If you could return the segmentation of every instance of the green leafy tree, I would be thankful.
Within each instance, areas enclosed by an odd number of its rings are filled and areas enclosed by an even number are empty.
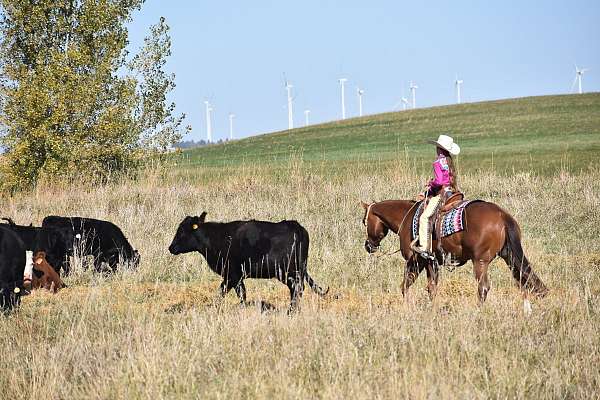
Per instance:
[[[136,127],[142,147],[147,150],[165,151],[182,139],[184,132],[182,125],[185,118],[185,113],[174,117],[175,103],[167,101],[167,96],[175,87],[175,75],[165,73],[164,68],[168,58],[171,54],[171,42],[169,34],[169,27],[162,16],[159,23],[151,28],[150,36],[146,37],[142,49],[129,64],[130,70],[134,73],[137,82],[138,104],[135,114]],[[184,130],[190,130],[189,126]]]
[[[174,105],[166,105],[166,95],[174,87],[173,76],[164,73],[165,58],[170,54],[170,40],[164,19],[154,28],[141,53],[128,64],[126,47],[128,43],[126,23],[131,20],[131,14],[140,8],[144,0],[0,0],[2,15],[0,22],[0,124],[2,129],[1,144],[4,149],[0,164],[1,184],[5,190],[23,189],[35,184],[39,179],[72,178],[81,175],[92,175],[101,178],[135,165],[140,149],[168,147],[170,138],[176,139],[183,118],[172,118]],[[130,67],[135,70],[135,75],[128,74]]]

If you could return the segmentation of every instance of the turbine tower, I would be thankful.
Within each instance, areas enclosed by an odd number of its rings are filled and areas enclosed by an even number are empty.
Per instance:
[[[343,121],[346,117],[345,102],[345,84],[347,81],[347,79],[345,78],[341,78],[337,81],[340,83],[341,87],[341,101],[342,115],[342,119]]]
[[[207,99],[205,102],[204,100],[206,111],[206,122],[207,138],[207,142],[210,143],[212,142],[212,137],[211,116],[211,112],[214,110]]]
[[[576,66],[575,65],[576,74],[575,79],[572,86],[571,91],[572,92],[574,87],[577,82],[578,86],[578,93],[581,94],[583,93],[582,86],[582,78],[585,72],[589,71],[589,69],[580,69]]]
[[[305,119],[305,126],[308,126],[309,124],[309,115],[311,111],[308,109],[304,111]]]
[[[235,118],[235,114],[231,113],[229,115],[229,139],[232,140],[233,140],[233,119]]]
[[[287,91],[287,95],[288,115],[288,129],[293,129],[293,110],[292,106],[293,98],[292,100],[291,90],[293,86],[288,82],[286,80],[286,83],[285,87]]]
[[[364,90],[357,88],[357,92],[359,103],[359,117],[362,117],[363,115],[363,104],[362,97],[364,93]]]
[[[412,108],[415,109],[416,107],[416,89],[418,89],[418,86],[416,85],[411,81],[409,86],[412,96]]]
[[[457,101],[457,105],[461,103],[461,85],[462,85],[464,81],[458,79],[458,76],[456,76],[455,84],[456,88]]]

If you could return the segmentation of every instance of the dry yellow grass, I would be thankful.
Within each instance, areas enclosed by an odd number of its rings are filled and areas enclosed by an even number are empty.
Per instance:
[[[122,270],[112,277],[102,277],[78,267],[66,281],[69,287],[55,296],[38,291],[24,300],[19,312],[0,320],[0,388],[3,398],[109,399],[126,398],[561,398],[597,398],[600,385],[600,277],[600,175],[595,172],[574,176],[564,173],[543,180],[526,172],[504,178],[493,175],[462,176],[461,184],[470,197],[495,201],[512,213],[523,229],[525,251],[551,292],[546,299],[534,301],[532,316],[524,317],[520,297],[502,260],[491,266],[492,289],[484,308],[477,307],[476,288],[470,265],[442,274],[439,297],[432,305],[427,298],[423,276],[412,286],[410,299],[405,303],[399,290],[404,266],[400,256],[367,257],[362,246],[364,239],[359,201],[412,197],[425,178],[401,163],[373,174],[374,166],[362,171],[347,170],[329,177],[327,162],[308,166],[293,157],[285,167],[275,170],[249,165],[221,170],[149,171],[141,179],[103,187],[41,187],[29,195],[1,199],[2,214],[23,223],[39,224],[47,214],[79,215],[108,219],[119,225],[143,256],[139,271]],[[166,250],[182,217],[207,211],[209,220],[258,219],[297,219],[312,235],[308,270],[319,283],[332,289],[324,300],[306,290],[300,314],[287,317],[288,289],[276,281],[247,281],[248,295],[251,301],[263,300],[278,306],[276,311],[262,313],[258,306],[240,307],[232,293],[221,303],[214,300],[219,281],[197,254],[173,257]],[[398,246],[392,237],[385,240],[386,251]]]

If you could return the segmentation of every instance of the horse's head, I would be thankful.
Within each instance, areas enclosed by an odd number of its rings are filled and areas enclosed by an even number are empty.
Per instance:
[[[368,204],[361,201],[361,205],[365,211],[363,218],[363,223],[367,237],[364,245],[367,252],[371,254],[376,252],[380,246],[380,242],[384,239],[388,232],[388,228],[379,217],[378,217],[372,212],[372,208],[375,203]]]

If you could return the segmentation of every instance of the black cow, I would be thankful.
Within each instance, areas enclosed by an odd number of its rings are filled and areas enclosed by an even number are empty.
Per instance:
[[[66,275],[69,271],[68,260],[68,255],[66,249],[67,246],[64,235],[58,230],[50,227],[38,227],[18,225],[11,218],[1,218],[8,222],[4,227],[13,231],[24,243],[26,250],[30,250],[34,253],[42,251],[46,254],[46,260],[58,274],[62,268]]]
[[[14,307],[19,305],[21,296],[24,292],[23,279],[26,260],[26,250],[23,241],[12,231],[4,225],[0,225],[0,310],[5,313],[10,311]]]
[[[102,271],[102,263],[107,263],[113,272],[115,271],[120,259],[131,264],[134,268],[139,265],[140,257],[138,251],[133,248],[119,227],[110,222],[91,218],[77,217],[48,216],[43,219],[42,227],[49,228],[53,228],[59,230],[65,239],[67,253],[72,256],[77,248],[80,256],[87,256],[92,255],[94,258],[94,266],[96,271]]]
[[[307,272],[307,261],[309,246],[309,234],[297,221],[284,221],[277,223],[258,221],[237,221],[226,223],[205,222],[206,212],[203,212],[200,217],[187,216],[180,224],[168,250],[174,255],[196,251],[203,255],[211,269],[224,278],[219,288],[221,296],[225,296],[233,287],[243,304],[246,300],[246,291],[243,280],[247,278],[269,279],[276,278],[289,287],[291,300],[290,312],[296,309],[303,292],[305,279],[316,293],[323,296],[328,292],[317,285]]]

